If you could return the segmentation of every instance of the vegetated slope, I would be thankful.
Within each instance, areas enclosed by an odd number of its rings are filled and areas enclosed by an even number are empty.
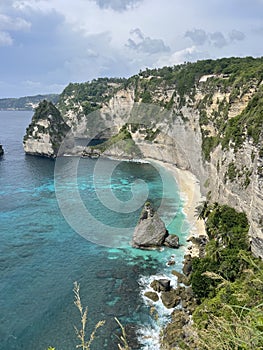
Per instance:
[[[193,323],[191,327],[184,327],[184,321],[182,321],[182,328],[178,330],[178,309],[172,315],[172,320],[165,328],[162,339],[162,349],[168,350],[176,348],[181,349],[215,350],[228,349],[237,349],[258,350],[263,348],[263,264],[262,260],[256,258],[251,254],[248,235],[249,225],[245,214],[236,211],[227,205],[211,204],[205,202],[198,216],[205,220],[209,240],[205,250],[205,255],[201,258],[192,258],[190,279],[191,285],[190,289],[195,300],[196,305],[193,314]]]

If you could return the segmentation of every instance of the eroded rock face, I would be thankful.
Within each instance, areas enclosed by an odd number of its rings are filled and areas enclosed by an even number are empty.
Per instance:
[[[43,156],[52,158],[56,158],[58,154],[61,145],[65,137],[70,130],[69,126],[66,124],[57,108],[50,102],[46,101],[42,101],[37,108],[33,117],[31,123],[28,127],[24,139],[23,144],[25,153],[27,154]],[[64,146],[71,148],[73,146],[68,143],[68,144]],[[65,153],[65,148],[64,150],[60,153]]]
[[[153,248],[160,247],[164,244],[165,239],[168,235],[164,222],[162,221],[157,212],[154,211],[150,204],[151,203],[146,203],[143,209],[138,223],[135,229],[132,241],[132,246],[136,248],[149,249]]]

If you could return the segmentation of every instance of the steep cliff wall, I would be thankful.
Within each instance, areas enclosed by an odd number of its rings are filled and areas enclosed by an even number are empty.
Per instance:
[[[263,59],[247,59],[224,59],[216,61],[207,61],[175,67],[166,67],[162,69],[143,72],[122,83],[117,84],[107,81],[100,82],[103,93],[94,105],[90,96],[79,102],[72,86],[69,94],[62,94],[59,104],[63,117],[77,137],[108,138],[119,133],[122,126],[126,124],[134,143],[139,149],[142,157],[156,159],[175,164],[180,168],[190,170],[200,181],[201,191],[209,200],[228,204],[240,211],[245,211],[249,219],[252,248],[255,255],[263,257],[263,198],[262,194],[263,182],[263,87]],[[40,153],[52,154],[51,148],[51,125],[44,126],[44,120],[37,125],[49,130],[46,134],[39,135],[35,123],[30,126],[30,136],[25,145],[25,151],[34,148]],[[99,150],[107,155],[119,157],[124,156],[116,142],[108,142],[108,150]],[[87,90],[90,95],[90,85]]]

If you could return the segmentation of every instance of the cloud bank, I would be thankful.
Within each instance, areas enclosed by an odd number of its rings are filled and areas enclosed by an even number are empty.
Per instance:
[[[77,0],[73,1],[57,0],[0,0],[0,78],[0,97],[7,97],[29,95],[40,93],[60,92],[70,82],[80,82],[103,76],[129,76],[136,73],[141,69],[177,64],[186,61],[227,56],[262,56],[262,47],[260,43],[263,37],[262,23],[263,13],[263,0],[243,0],[223,1],[215,0],[208,2],[204,0],[197,1],[143,0]]]

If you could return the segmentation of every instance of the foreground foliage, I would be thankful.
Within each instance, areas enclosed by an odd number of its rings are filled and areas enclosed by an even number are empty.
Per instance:
[[[201,215],[206,221],[207,230],[210,240],[206,248],[206,255],[204,259],[195,258],[193,262],[193,271],[191,277],[192,287],[199,304],[194,313],[193,318],[198,336],[198,349],[222,349],[251,350],[263,348],[263,266],[262,260],[254,258],[250,252],[248,237],[248,224],[245,214],[236,212],[233,208],[216,204],[212,205],[205,204]]]
[[[74,286],[73,290],[75,298],[74,303],[79,311],[80,315],[81,325],[80,329],[74,326],[77,338],[81,342],[75,347],[84,350],[90,350],[92,344],[95,339],[97,331],[100,327],[104,326],[105,322],[104,320],[98,322],[93,329],[87,341],[87,337],[86,328],[87,323],[88,309],[87,307],[83,308],[81,301],[80,292],[80,285],[76,282],[74,282]],[[124,327],[119,320],[115,316],[115,320],[119,326],[121,330],[121,335],[119,338],[120,342],[118,345],[118,350],[131,350],[128,344],[126,332]],[[53,347],[50,347],[46,350],[57,350]]]

